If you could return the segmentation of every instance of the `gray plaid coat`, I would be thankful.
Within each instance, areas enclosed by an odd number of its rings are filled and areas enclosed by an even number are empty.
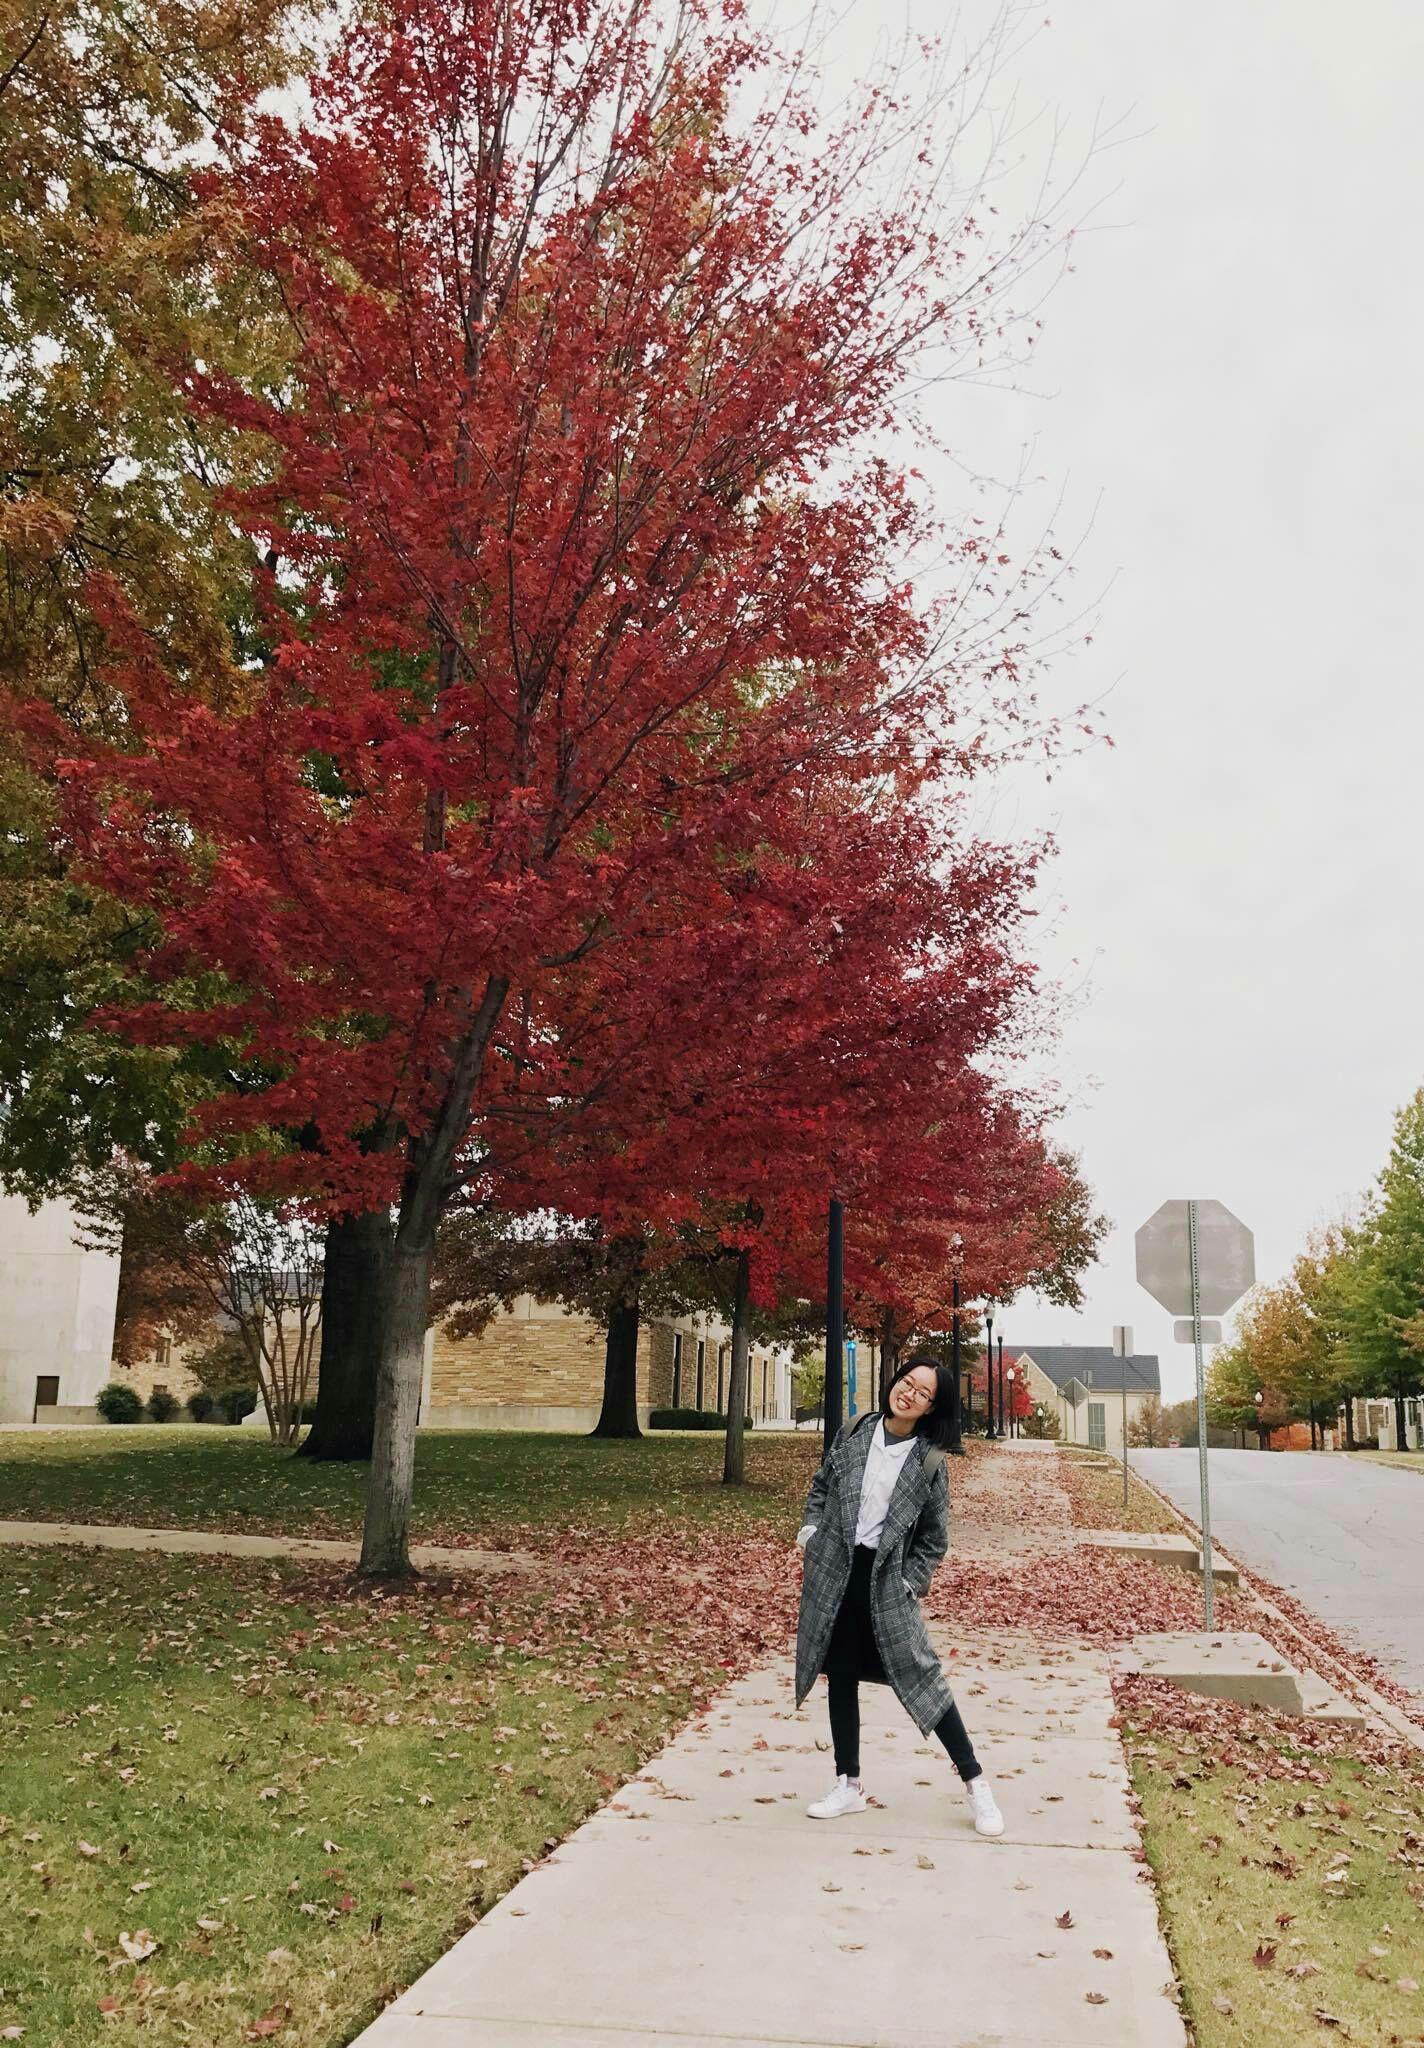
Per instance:
[[[919,1604],[948,1548],[948,1481],[943,1456],[926,1461],[930,1446],[919,1437],[901,1469],[889,1506],[872,1573],[870,1606],[876,1641],[889,1683],[922,1733],[931,1730],[953,1703],[953,1695],[929,1639]],[[838,1610],[850,1579],[863,1475],[875,1429],[863,1417],[864,1427],[841,1429],[812,1481],[803,1522],[817,1525],[806,1546],[798,1625],[795,1684],[797,1707],[805,1700],[823,1666]]]

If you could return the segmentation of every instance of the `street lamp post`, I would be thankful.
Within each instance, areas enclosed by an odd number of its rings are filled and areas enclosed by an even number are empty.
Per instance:
[[[992,1440],[995,1436],[994,1367],[993,1338],[993,1301],[986,1301],[985,1308],[986,1340],[986,1435]],[[1000,1412],[998,1434],[1002,1435],[1002,1412]]]
[[[1002,1338],[1000,1340],[1001,1407],[1002,1405],[1002,1387],[1005,1376],[1008,1382],[1010,1410],[1012,1412],[1014,1390],[1016,1378],[1016,1369],[1010,1365],[1005,1375],[1002,1363]],[[1009,1428],[1011,1435],[1016,1434],[1015,1418],[1010,1411]]]
[[[1013,1418],[1006,1409],[1004,1395],[1004,1381],[1003,1338],[1001,1333],[997,1341],[997,1356],[999,1406],[1000,1426],[1001,1434],[1014,1435]]]
[[[840,1429],[843,1419],[844,1317],[843,1277],[844,1210],[842,1201],[832,1194],[828,1209],[827,1258],[826,1363],[823,1401],[824,1443],[827,1451]]]

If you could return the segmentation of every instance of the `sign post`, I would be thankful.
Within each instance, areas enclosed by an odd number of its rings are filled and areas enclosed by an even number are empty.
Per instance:
[[[1224,1315],[1255,1282],[1254,1243],[1251,1231],[1220,1202],[1195,1200],[1165,1202],[1135,1234],[1137,1280],[1172,1316],[1189,1318],[1194,1349],[1198,1429],[1204,1611],[1207,1631],[1214,1627],[1214,1589],[1209,1490],[1209,1471],[1203,1345],[1207,1341],[1204,1318]]]
[[[1121,1400],[1123,1490],[1123,1510],[1125,1527],[1129,1503],[1127,1391],[1126,1375],[1128,1362],[1133,1357],[1133,1330],[1131,1326],[1113,1326],[1113,1350],[1115,1357],[1122,1361],[1121,1378],[1122,1385]]]

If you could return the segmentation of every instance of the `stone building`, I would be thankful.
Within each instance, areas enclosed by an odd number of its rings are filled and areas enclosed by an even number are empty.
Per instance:
[[[432,1426],[582,1431],[593,1428],[601,1409],[605,1338],[603,1327],[587,1316],[526,1295],[518,1298],[511,1311],[498,1315],[480,1336],[454,1340],[441,1325],[427,1333],[422,1421]],[[706,1315],[645,1321],[640,1330],[637,1374],[638,1406],[644,1425],[652,1408],[685,1407],[723,1413],[730,1370],[731,1332],[725,1323]],[[748,1384],[748,1409],[756,1423],[789,1423],[793,1417],[789,1351],[753,1345]]]
[[[0,1423],[96,1422],[96,1395],[111,1378],[128,1382],[144,1401],[161,1385],[182,1402],[197,1386],[183,1361],[191,1348],[165,1340],[154,1357],[121,1369],[112,1362],[120,1261],[111,1254],[86,1249],[76,1240],[77,1218],[67,1204],[52,1201],[33,1214],[19,1197],[0,1197]],[[583,1431],[594,1427],[602,1403],[604,1329],[588,1317],[524,1295],[477,1338],[452,1339],[441,1325],[427,1333],[421,1420],[427,1426]],[[724,1411],[732,1343],[729,1326],[709,1316],[645,1322],[638,1343],[638,1401],[644,1424],[653,1407],[681,1406]],[[758,1424],[789,1424],[793,1417],[789,1352],[754,1344],[748,1386],[748,1410]],[[252,1423],[265,1423],[260,1406]]]
[[[95,1398],[109,1378],[119,1271],[119,1260],[110,1254],[86,1249],[76,1241],[77,1216],[67,1203],[52,1200],[33,1212],[19,1196],[0,1195],[0,1423],[96,1421]]]

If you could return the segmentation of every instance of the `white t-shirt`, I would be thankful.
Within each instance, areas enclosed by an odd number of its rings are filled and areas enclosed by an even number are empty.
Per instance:
[[[864,1470],[855,1537],[857,1547],[877,1548],[892,1496],[902,1468],[914,1444],[914,1434],[900,1439],[886,1434],[883,1416],[876,1424]]]

